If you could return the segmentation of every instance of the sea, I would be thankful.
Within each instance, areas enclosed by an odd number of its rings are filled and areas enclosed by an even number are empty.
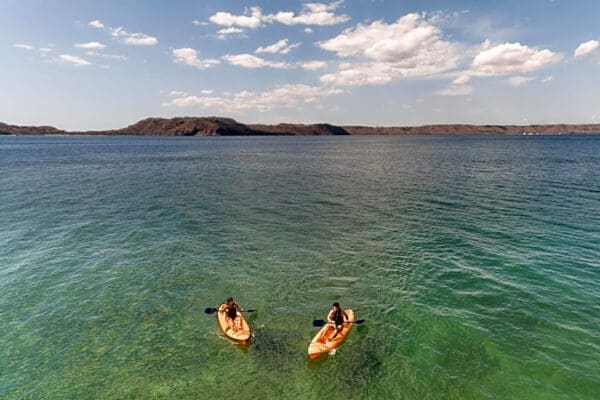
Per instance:
[[[407,136],[293,137],[68,137],[0,136],[0,399],[28,399],[597,399],[600,392],[600,136]],[[318,330],[312,321],[324,318],[334,301],[353,311],[364,323],[356,325],[335,352],[310,361],[307,356],[308,343]],[[219,330],[215,315],[205,314],[205,308],[220,305],[230,295],[241,307],[257,310],[245,314],[255,335],[246,347],[229,341]]]

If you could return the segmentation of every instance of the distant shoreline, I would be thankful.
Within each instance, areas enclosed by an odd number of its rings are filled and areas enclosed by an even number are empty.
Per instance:
[[[243,124],[229,118],[219,117],[177,117],[173,118],[148,118],[121,129],[97,131],[71,131],[61,130],[51,126],[21,126],[4,124],[0,122],[0,135],[86,136],[123,136],[127,135],[138,136],[319,136],[342,135],[512,135],[567,135],[580,134],[589,135],[600,134],[600,124],[555,124],[533,125],[486,125],[448,124],[396,127],[379,127],[348,125],[338,126],[324,123],[320,124],[296,124],[284,123],[275,125],[257,124]]]

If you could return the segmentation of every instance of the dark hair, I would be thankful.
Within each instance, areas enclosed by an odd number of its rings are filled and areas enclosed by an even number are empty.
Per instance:
[[[333,305],[335,307],[340,308],[340,304],[338,302],[334,302]]]
[[[227,300],[227,302],[233,301],[233,297],[228,297]]]

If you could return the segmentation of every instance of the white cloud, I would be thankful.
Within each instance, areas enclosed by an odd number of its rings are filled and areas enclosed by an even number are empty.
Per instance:
[[[163,106],[167,107],[171,106],[183,108],[183,107],[198,106],[202,108],[218,108],[220,111],[227,107],[227,100],[217,97],[196,96],[188,95],[189,96],[178,97],[163,103]]]
[[[228,27],[217,31],[217,38],[223,40],[227,38],[232,35],[240,35],[244,33],[244,30],[240,28],[232,27]]]
[[[510,77],[505,81],[511,86],[518,87],[523,85],[534,80],[536,78],[524,76],[512,76],[514,77]]]
[[[438,95],[447,96],[462,96],[471,94],[473,92],[473,88],[471,86],[467,85],[450,85],[450,86],[437,92]]]
[[[210,25],[208,24],[210,23],[197,20],[193,20],[195,21],[192,21],[192,24],[199,26],[203,26]]]
[[[93,20],[88,23],[88,27],[89,26],[93,28],[100,29],[105,27],[105,26],[101,21],[97,20]]]
[[[84,66],[88,66],[92,64],[88,61],[84,59],[77,56],[66,54],[60,54],[57,60],[58,61],[62,63],[68,64],[79,67]]]
[[[243,29],[239,28],[231,27],[227,27],[229,28],[220,29],[222,30],[217,31],[217,34],[223,35],[236,34],[243,33],[244,31]]]
[[[327,63],[323,61],[310,61],[300,64],[303,69],[312,71],[325,68],[327,67]]]
[[[308,27],[304,29],[304,33],[310,34],[314,33],[314,30],[312,28]]]
[[[239,66],[247,68],[261,68],[266,67],[280,69],[286,69],[291,67],[291,65],[284,62],[276,62],[268,61],[250,54],[245,54],[231,55],[229,54],[221,57],[232,65]]]
[[[436,92],[438,95],[447,96],[462,96],[471,94],[473,92],[473,88],[469,84],[472,78],[467,74],[462,74],[457,76],[448,87],[443,89]]]
[[[122,27],[113,28],[106,26],[98,20],[94,20],[87,24],[90,26],[97,29],[101,29],[105,28],[110,33],[112,37],[118,40],[122,43],[128,45],[145,46],[149,46],[156,45],[158,42],[157,38],[143,33],[132,33],[127,31]],[[84,48],[90,48],[89,46]],[[98,43],[96,42],[90,42],[93,43]]]
[[[220,11],[209,17],[209,21],[214,24],[229,27],[237,27],[255,29],[262,26],[266,23],[278,22],[287,25],[319,25],[324,26],[340,24],[350,20],[350,17],[346,15],[337,15],[335,12],[344,1],[336,1],[328,4],[320,3],[304,3],[299,14],[289,11],[280,11],[273,14],[263,15],[262,11],[260,7],[252,7],[241,15],[236,15],[229,12]]]
[[[36,50],[36,47],[31,45],[25,44],[13,44],[13,47],[17,48],[31,51]]]
[[[334,52],[340,57],[357,56],[362,56],[373,60],[387,62],[401,62],[413,57],[418,56],[420,52],[426,51],[427,46],[436,46],[441,42],[445,45],[449,44],[441,40],[441,31],[417,14],[407,14],[391,25],[381,21],[376,21],[369,25],[360,25],[346,30],[340,35],[332,39],[319,43],[320,48]]]
[[[53,51],[53,47],[37,47],[32,45],[19,43],[17,44],[13,44],[13,47],[16,48],[34,52],[36,52],[42,57],[46,57]],[[54,45],[50,45],[48,46],[52,46]]]
[[[119,27],[110,30],[112,36],[118,39],[123,43],[127,45],[148,46],[156,45],[159,42],[156,38],[143,33],[133,33],[127,32],[123,27]]]
[[[506,43],[493,46],[486,39],[480,52],[473,60],[471,68],[471,73],[484,76],[490,76],[532,72],[561,61],[563,57],[561,54],[555,53],[547,49],[540,50],[516,43]]]
[[[90,56],[96,57],[113,60],[120,60],[122,61],[127,60],[127,57],[122,55],[110,54],[103,53],[95,51],[87,51],[86,54]]]
[[[337,72],[323,75],[319,78],[323,84],[342,86],[358,86],[372,84],[384,84],[388,83],[398,76],[401,76],[401,72],[394,69],[391,65],[383,63],[366,63],[353,65],[348,63],[341,63]]]
[[[464,85],[469,83],[471,78],[470,77],[470,76],[466,74],[462,74],[460,75],[451,82],[455,85]]]
[[[275,21],[287,25],[296,25],[300,24],[307,25],[316,25],[325,26],[341,24],[350,20],[350,17],[346,15],[336,15],[334,11],[344,2],[342,1],[337,1],[329,4],[317,3],[307,3],[303,4],[302,10],[298,15],[293,12],[281,11],[265,16],[265,20],[269,22],[273,22]]]
[[[208,59],[202,60],[198,57],[198,53],[195,49],[189,48],[181,48],[177,49],[173,49],[172,52],[174,62],[191,66],[195,67],[199,69],[204,69],[212,67],[220,63],[220,61],[216,59]]]
[[[209,19],[212,23],[223,26],[231,27],[235,26],[240,27],[254,29],[260,27],[262,24],[263,17],[260,7],[252,7],[248,13],[248,11],[243,15],[234,15],[228,12],[218,12],[210,17]]]
[[[280,108],[295,108],[305,104],[318,104],[321,98],[343,93],[340,89],[311,86],[299,84],[288,84],[279,86],[269,91],[259,93],[244,91],[232,94],[225,95],[221,97],[217,96],[183,96],[172,99],[164,103],[163,106],[187,107],[192,106],[211,109],[212,108],[224,111],[232,112],[251,109],[255,109],[261,112],[269,111]]]
[[[590,54],[600,47],[600,43],[596,40],[591,40],[580,44],[574,52],[574,56],[577,57],[582,57]]]
[[[202,92],[201,93],[205,95],[209,95],[213,93],[213,90],[209,90],[205,89],[200,91]]]
[[[346,63],[341,63],[338,72],[322,76],[321,81],[328,84],[343,85],[383,84],[400,77],[423,76],[443,72],[456,67],[461,57],[458,46],[442,39],[441,30],[417,14],[408,14],[398,19],[395,23],[389,24],[382,21],[376,21],[368,25],[360,24],[353,28],[347,29],[333,39],[318,43],[322,49],[336,53],[340,57],[357,57],[367,60],[356,64]]]
[[[168,96],[173,97],[181,97],[188,96],[188,94],[187,93],[183,91],[174,90],[170,92],[169,92]]]
[[[541,81],[539,82],[546,83],[550,82],[554,80],[554,77],[552,76],[548,76],[540,80]]]
[[[99,50],[104,49],[106,46],[104,44],[97,42],[88,42],[86,43],[76,43],[74,47],[86,49],[92,50],[90,49]]]
[[[258,53],[286,54],[293,49],[301,45],[301,43],[292,44],[288,44],[288,38],[279,41],[271,45],[264,47],[258,47],[255,52]]]

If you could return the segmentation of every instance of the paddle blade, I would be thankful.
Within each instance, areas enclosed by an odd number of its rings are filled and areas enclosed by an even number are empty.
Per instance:
[[[314,320],[312,324],[313,324],[314,327],[321,327],[325,325],[326,323],[326,321],[322,320]]]
[[[247,309],[242,312],[255,312],[258,310],[254,309]]]
[[[354,323],[357,324],[361,324],[365,322],[365,319],[358,319],[360,320],[355,320]]]
[[[204,312],[207,314],[213,314],[219,310],[216,308],[210,307],[206,307],[208,308],[205,308]]]

